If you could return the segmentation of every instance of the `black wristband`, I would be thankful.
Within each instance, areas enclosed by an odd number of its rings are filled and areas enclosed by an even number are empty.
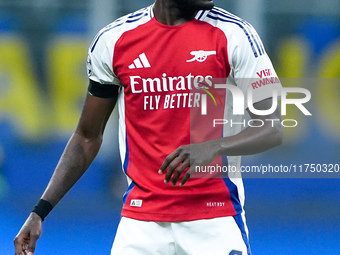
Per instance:
[[[35,212],[38,216],[42,217],[41,218],[43,222],[45,218],[50,212],[53,208],[53,207],[50,202],[46,201],[47,200],[40,199],[39,201],[32,211],[33,212]]]

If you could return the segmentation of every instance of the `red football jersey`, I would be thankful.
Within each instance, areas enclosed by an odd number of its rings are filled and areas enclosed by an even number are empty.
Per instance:
[[[235,134],[241,131],[241,127],[213,126],[213,119],[233,118],[237,121],[239,117],[231,117],[231,105],[227,91],[214,91],[213,86],[216,80],[225,80],[238,87],[246,94],[251,83],[248,78],[260,79],[255,74],[267,69],[275,77],[277,76],[256,32],[248,23],[218,7],[208,11],[200,11],[194,19],[182,25],[172,26],[161,24],[153,17],[152,6],[123,17],[101,30],[89,48],[88,69],[89,79],[108,86],[121,86],[118,102],[119,112],[119,136],[122,167],[128,179],[129,186],[124,198],[122,216],[149,221],[185,221],[235,215],[242,212],[244,196],[243,185],[240,178],[209,178],[210,174],[193,176],[183,187],[169,185],[164,183],[164,175],[159,175],[158,171],[166,156],[182,145],[202,142]],[[253,88],[254,103],[271,96],[267,85],[259,88]],[[228,157],[228,161],[218,157],[210,164],[213,166],[229,164],[239,167],[240,157]]]

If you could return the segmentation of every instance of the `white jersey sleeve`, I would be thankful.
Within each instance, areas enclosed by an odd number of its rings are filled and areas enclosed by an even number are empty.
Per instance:
[[[93,40],[89,48],[88,54],[87,67],[88,78],[103,85],[108,84],[122,86],[122,84],[113,70],[113,58],[116,44],[123,34],[128,31],[131,30],[148,21],[152,18],[151,11],[152,7],[150,6],[149,8],[145,8],[130,14],[124,16],[116,20],[101,30],[99,32]]]
[[[264,49],[262,42],[254,28],[247,22],[243,21],[244,25],[242,28],[238,26],[234,26],[234,30],[228,42],[229,62],[231,66],[231,72],[230,77],[236,85],[243,91],[243,95],[247,98],[248,93],[252,92],[253,103],[255,103],[273,96],[273,90],[281,90],[281,85],[270,59]]]
[[[101,84],[116,85],[120,86],[121,84],[115,73],[114,74],[112,65],[113,53],[113,48],[114,42],[112,36],[110,39],[110,32],[109,34],[110,28],[114,25],[111,24],[100,31],[94,39],[88,50],[87,67],[87,73],[90,80],[97,82]]]

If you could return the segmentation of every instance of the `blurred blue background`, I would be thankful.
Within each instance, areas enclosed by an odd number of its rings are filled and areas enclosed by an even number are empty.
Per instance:
[[[153,2],[142,0],[30,0],[0,0],[0,234],[1,254],[14,254],[12,241],[45,187],[69,137],[76,125],[88,84],[85,67],[88,46],[98,30],[118,17]],[[286,128],[285,133],[285,144],[269,152],[244,158],[245,165],[273,164],[340,164],[340,112],[340,2],[336,0],[302,0],[298,1],[258,0],[216,1],[216,4],[250,21],[258,31],[264,43],[284,86],[304,87],[311,91],[312,99],[308,106],[313,116],[305,117],[295,108],[289,109],[287,119],[298,119],[299,125],[295,128]],[[338,254],[338,245],[340,238],[340,198],[339,179],[324,175],[314,179],[310,174],[298,178],[245,178],[246,210],[253,254]],[[52,212],[44,223],[44,230],[35,254],[109,254],[119,219],[122,195],[125,191],[126,183],[120,168],[117,145],[116,120],[117,113],[115,111],[105,132],[105,142],[96,160],[83,177]]]

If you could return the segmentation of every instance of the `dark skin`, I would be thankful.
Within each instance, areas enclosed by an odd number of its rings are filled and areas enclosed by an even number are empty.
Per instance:
[[[214,6],[213,1],[207,0],[156,0],[154,7],[154,14],[156,19],[161,23],[168,25],[179,25],[189,21],[193,19],[199,10],[205,9],[209,10]]]
[[[62,155],[50,181],[46,189],[41,198],[50,202],[54,207],[85,172],[97,154],[102,142],[103,132],[107,121],[117,101],[117,97],[106,99],[99,98],[88,94],[83,109],[78,125],[74,133],[71,137]],[[29,216],[14,240],[15,248],[15,255],[22,255],[26,254],[31,255],[34,253],[37,241],[41,234],[42,220],[38,215],[32,212]]]
[[[96,156],[101,146],[103,134],[107,121],[117,101],[117,97],[106,99],[96,97],[88,94],[76,130],[68,142],[50,181],[41,198],[48,201],[55,206],[86,171]],[[248,128],[235,136],[227,137],[198,144],[184,145],[178,148],[166,158],[159,171],[160,174],[165,174],[164,181],[175,186],[181,177],[180,185],[184,185],[191,176],[196,165],[202,166],[211,163],[217,155],[246,155],[259,153],[278,145],[282,142],[282,127],[276,122],[272,128],[272,122],[266,122],[262,128]],[[177,25],[182,24],[194,18],[198,10],[213,8],[213,1],[203,0],[155,0],[154,13],[157,20],[165,25]],[[42,220],[38,215],[32,212],[27,219],[14,240],[15,248],[15,255],[33,255],[38,240],[42,230]],[[270,98],[254,104],[256,109],[261,110],[269,109],[273,103]],[[278,108],[271,116],[257,116],[250,113],[252,119],[282,119]]]

